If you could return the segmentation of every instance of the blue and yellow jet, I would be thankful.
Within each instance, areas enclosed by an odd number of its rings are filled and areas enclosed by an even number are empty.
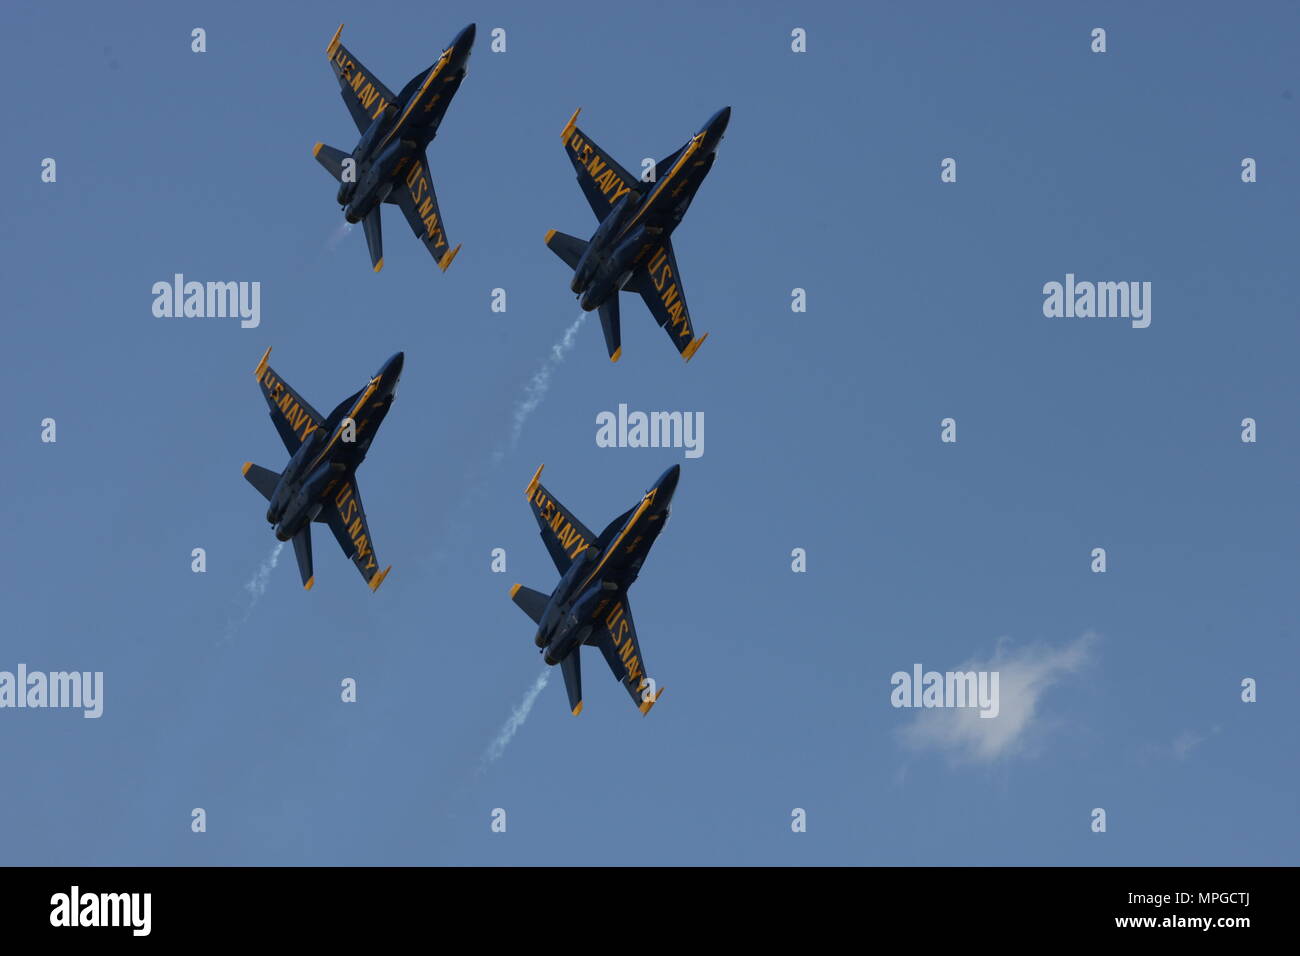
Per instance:
[[[664,472],[636,505],[612,521],[599,536],[594,535],[540,483],[541,466],[524,490],[549,553],[562,578],[550,595],[515,584],[510,591],[511,599],[538,625],[534,642],[541,650],[547,665],[561,665],[571,711],[576,716],[583,709],[579,650],[584,644],[598,646],[611,669],[642,714],[646,714],[663,693],[647,675],[626,593],[638,576],[648,552],[666,524],[681,468],[676,464]]]
[[[392,567],[380,571],[355,475],[392,403],[404,363],[404,353],[392,355],[362,389],[342,401],[327,417],[321,415],[268,364],[269,347],[254,371],[275,427],[292,458],[281,474],[248,462],[243,465],[244,476],[268,501],[266,518],[279,542],[293,541],[303,586],[310,591],[314,583],[310,529],[313,521],[328,524],[338,543],[373,590],[377,589]]]
[[[633,177],[576,126],[577,110],[562,131],[562,139],[584,194],[600,223],[589,242],[552,230],[546,234],[546,245],[574,271],[570,289],[579,296],[583,311],[598,310],[611,362],[622,356],[618,296],[620,289],[639,293],[659,325],[665,329],[684,360],[689,360],[708,335],[697,337],[685,304],[680,274],[670,239],[711,167],[732,112],[729,106],[714,114],[684,146],[655,165],[655,181],[645,182]]]
[[[312,154],[340,183],[337,199],[349,223],[362,222],[374,272],[382,270],[383,258],[380,209],[383,202],[398,204],[412,229],[444,272],[461,247],[450,249],[424,151],[435,136],[450,103],[467,72],[467,63],[475,36],[474,23],[463,29],[429,69],[415,76],[396,96],[356,59],[338,39],[344,26],[340,25],[326,51],[341,88],[342,97],[362,137],[351,154],[317,142]]]

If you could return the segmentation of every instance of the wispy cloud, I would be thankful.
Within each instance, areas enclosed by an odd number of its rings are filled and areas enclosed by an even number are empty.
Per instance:
[[[544,669],[507,720],[499,733],[489,746],[480,764],[480,774],[499,759],[512,739],[525,722],[540,694],[547,684],[552,669],[548,666]]]
[[[1189,730],[1178,735],[1173,742],[1174,755],[1179,759],[1185,759],[1197,746],[1205,741],[1205,737]]]
[[[962,671],[998,671],[1000,675],[1000,712],[996,718],[981,718],[976,708],[939,708],[918,710],[899,733],[904,745],[914,750],[934,750],[946,753],[956,761],[988,763],[1023,752],[1040,728],[1040,704],[1047,691],[1062,680],[1078,673],[1091,662],[1098,636],[1090,631],[1069,644],[1056,648],[1041,644],[1012,649],[1007,639],[1000,640],[992,659],[968,661],[956,669]]]

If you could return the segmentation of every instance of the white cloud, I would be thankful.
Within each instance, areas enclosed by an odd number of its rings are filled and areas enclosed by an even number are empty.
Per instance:
[[[1191,752],[1195,748],[1207,738],[1189,730],[1182,733],[1173,741],[1173,750],[1176,757],[1180,759],[1185,759]]]
[[[1090,632],[1059,649],[1041,644],[1012,649],[1006,639],[1000,640],[992,659],[967,661],[955,670],[996,671],[1000,673],[1000,710],[996,718],[981,718],[977,708],[937,708],[916,710],[912,720],[898,732],[904,745],[912,749],[942,751],[959,761],[990,763],[1023,751],[1040,726],[1039,703],[1044,694],[1062,679],[1077,673],[1090,663],[1098,636]]]

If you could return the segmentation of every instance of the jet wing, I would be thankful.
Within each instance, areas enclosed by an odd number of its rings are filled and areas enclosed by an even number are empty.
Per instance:
[[[594,544],[596,537],[538,481],[543,467],[538,469],[526,489],[525,493],[540,529],[541,536],[560,574],[564,574],[576,558]]]
[[[650,184],[642,184],[580,130],[575,125],[579,110],[575,112],[562,132],[565,151],[574,166],[580,186],[598,220],[603,220],[615,202],[631,190],[640,190]]]
[[[453,249],[449,246],[427,164],[422,158],[416,158],[409,164],[399,163],[396,171],[402,175],[387,200],[399,206],[417,238],[422,241],[441,269],[445,271],[459,251],[459,245]]]
[[[330,65],[340,85],[341,95],[359,131],[364,133],[375,119],[389,106],[395,103],[394,94],[354,57],[339,40],[342,29],[341,24],[326,50]]]
[[[357,568],[372,590],[377,589],[391,568],[380,570],[355,478],[353,477],[333,484],[327,488],[325,506],[315,520],[327,523],[344,552]]]
[[[621,595],[607,610],[586,643],[598,645],[616,679],[621,682],[642,714],[647,714],[662,694],[662,689],[656,689],[645,673],[645,667],[626,595]]]
[[[643,268],[639,269],[625,288],[640,294],[657,322],[666,331],[684,360],[689,360],[708,335],[696,336],[685,302],[680,274],[670,240],[666,240],[652,250]]]
[[[292,455],[311,434],[323,424],[324,418],[266,363],[272,349],[268,348],[254,371],[260,388],[270,409],[270,415],[287,450]]]

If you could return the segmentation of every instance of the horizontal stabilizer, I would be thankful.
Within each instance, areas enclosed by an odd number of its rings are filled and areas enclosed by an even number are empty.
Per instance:
[[[548,595],[517,584],[511,590],[511,599],[536,623],[540,623],[550,599]]]
[[[588,245],[587,241],[553,230],[547,233],[545,241],[548,247],[572,269],[576,269],[579,262],[585,252]]]
[[[342,182],[343,161],[350,158],[350,154],[318,142],[313,149],[313,154],[318,162],[338,181]]]
[[[269,501],[272,497],[282,475],[252,463],[245,463],[243,467],[243,473],[247,480]]]

